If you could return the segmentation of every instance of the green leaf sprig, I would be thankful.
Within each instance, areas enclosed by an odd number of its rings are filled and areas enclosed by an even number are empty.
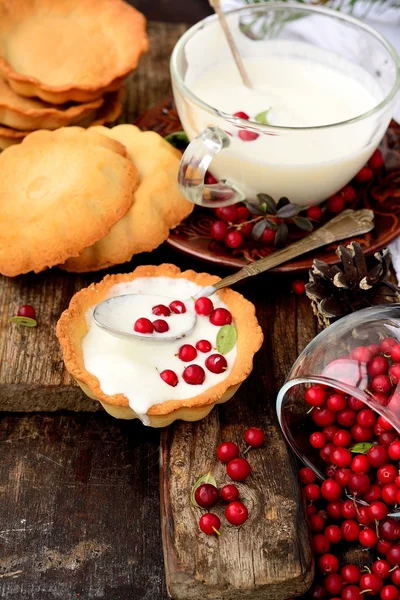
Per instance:
[[[28,317],[20,316],[13,316],[8,319],[9,324],[10,323],[14,323],[27,327],[36,327],[38,322],[34,319]]]
[[[217,483],[211,472],[206,473],[208,474],[203,475],[199,478],[197,479],[192,488],[190,496],[190,500],[192,505],[197,508],[201,508],[197,503],[195,499],[195,493],[198,487],[203,484],[207,483],[217,487]]]
[[[237,333],[236,328],[232,325],[228,324],[221,327],[218,332],[216,340],[216,344],[218,352],[223,355],[228,353],[232,350],[236,343],[237,337]]]

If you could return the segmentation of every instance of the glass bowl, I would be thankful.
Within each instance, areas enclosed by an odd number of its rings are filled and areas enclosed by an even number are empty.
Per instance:
[[[328,395],[337,393],[345,397],[347,405],[350,397],[363,402],[362,408],[370,408],[384,418],[396,431],[400,432],[400,364],[400,347],[393,351],[393,347],[400,343],[400,304],[390,304],[361,310],[341,319],[321,332],[303,351],[294,364],[277,398],[277,412],[280,425],[288,443],[301,461],[312,469],[321,480],[326,478],[325,470],[328,463],[321,459],[319,450],[312,447],[309,440],[310,433],[317,429],[312,412],[323,410],[316,407],[312,408],[304,399],[305,391],[311,386],[317,384],[329,387]],[[343,428],[338,421],[339,412],[335,412],[335,425]],[[353,444],[360,443],[371,444],[370,440],[355,440]],[[379,374],[387,377],[377,380],[373,379]],[[390,358],[392,351],[395,359]],[[374,433],[371,441],[377,437]]]
[[[373,108],[351,119],[326,125],[285,127],[266,124],[233,116],[234,112],[247,109],[236,105],[238,101],[233,93],[224,99],[231,104],[228,112],[209,104],[193,91],[199,81],[212,67],[234,63],[216,15],[206,18],[188,30],[177,43],[171,56],[171,76],[175,102],[182,125],[191,142],[183,157],[179,178],[182,193],[194,203],[213,208],[255,198],[258,193],[267,193],[276,200],[284,196],[300,206],[315,205],[325,200],[348,183],[368,160],[381,141],[395,109],[396,94],[400,85],[400,63],[396,51],[377,31],[357,19],[334,10],[304,4],[269,2],[249,5],[227,12],[226,17],[240,54],[244,60],[259,61],[266,66],[269,57],[307,60],[308,64],[334,68],[339,74],[349,76],[371,92],[377,99]],[[204,185],[207,168],[220,183]],[[291,81],[284,80],[282,98],[291,93]],[[242,138],[247,135],[247,144]]]

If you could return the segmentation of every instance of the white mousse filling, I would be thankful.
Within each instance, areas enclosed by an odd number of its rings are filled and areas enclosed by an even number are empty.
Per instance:
[[[224,355],[227,361],[227,368],[222,374],[214,374],[205,367],[205,360],[211,354],[216,353],[216,337],[220,328],[212,324],[207,316],[197,316],[196,324],[193,330],[181,340],[159,342],[134,339],[125,340],[114,337],[97,326],[92,319],[93,308],[86,313],[88,331],[82,342],[83,358],[86,370],[98,378],[102,392],[108,395],[125,394],[132,409],[146,425],[149,421],[146,415],[151,406],[170,400],[182,400],[198,395],[222,381],[230,374],[236,357],[236,345],[231,351]],[[113,315],[114,322],[119,323],[121,329],[132,328],[138,318],[145,317],[151,320],[164,319],[172,326],[166,335],[179,328],[179,319],[186,320],[185,315],[172,314],[168,317],[152,315],[152,307],[157,304],[166,304],[165,299],[186,301],[189,309],[190,298],[201,290],[201,286],[182,278],[156,277],[142,277],[129,282],[117,284],[110,289],[108,297],[126,294],[147,294],[141,299],[136,298],[134,304],[134,313],[127,324],[126,310]],[[188,363],[183,362],[177,355],[180,347],[185,343],[195,346],[197,342],[204,339],[212,343],[212,350],[208,353],[199,352],[194,360]],[[192,385],[185,382],[182,377],[183,369],[190,364],[197,364],[205,370],[206,375],[203,385]],[[160,372],[167,369],[173,370],[180,380],[174,388],[161,379]],[[217,293],[211,298],[215,308],[228,308],[220,299]]]

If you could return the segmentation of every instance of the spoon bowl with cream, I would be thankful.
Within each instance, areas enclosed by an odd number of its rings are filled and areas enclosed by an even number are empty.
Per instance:
[[[175,102],[182,125],[191,142],[183,157],[179,178],[182,194],[197,204],[215,207],[255,198],[258,193],[265,193],[277,200],[283,196],[301,207],[321,203],[349,182],[368,160],[381,141],[393,114],[400,81],[400,62],[395,50],[380,34],[360,21],[337,11],[296,3],[279,3],[269,2],[247,6],[226,13],[226,18],[251,83],[251,88],[243,84],[216,16],[212,16],[195,25],[178,40],[171,58],[171,71]],[[203,182],[207,169],[220,183],[209,186]]]

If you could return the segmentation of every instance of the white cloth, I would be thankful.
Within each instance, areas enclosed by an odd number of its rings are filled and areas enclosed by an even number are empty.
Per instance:
[[[375,12],[368,12],[368,16],[363,20],[376,29],[395,47],[400,56],[400,8],[390,8],[385,11]],[[400,281],[400,235],[396,240],[389,245],[393,264],[399,283]],[[245,5],[244,0],[221,0],[221,5],[223,10],[227,10]],[[400,123],[400,99],[399,97],[394,117],[395,120]],[[362,2],[361,5],[360,13],[354,15],[362,19]]]

